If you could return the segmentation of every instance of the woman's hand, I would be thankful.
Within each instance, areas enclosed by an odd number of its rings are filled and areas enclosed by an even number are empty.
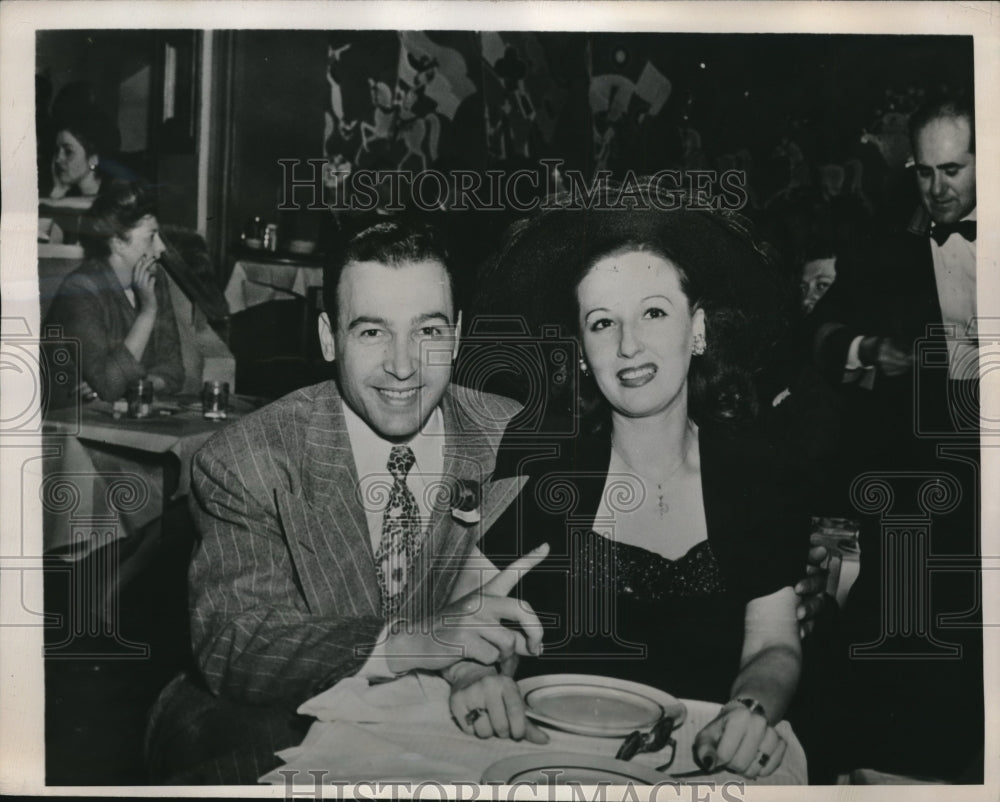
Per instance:
[[[736,699],[724,705],[718,716],[697,734],[693,748],[696,761],[704,770],[725,769],[751,779],[771,775],[782,762],[787,746],[784,740],[769,723],[763,713],[753,711]]]
[[[521,694],[511,675],[516,665],[516,659],[502,661],[500,674],[494,667],[471,662],[456,664],[446,675],[452,686],[449,704],[451,713],[460,728],[468,735],[475,735],[480,738],[499,737],[518,741],[525,739],[531,743],[544,744],[549,742],[548,735],[527,719]]]
[[[811,546],[807,556],[806,575],[796,584],[794,589],[797,595],[796,615],[798,622],[800,639],[804,639],[814,629],[819,612],[832,600],[835,605],[836,601],[826,594],[829,574],[828,563],[828,551],[824,546],[816,544]]]
[[[155,291],[155,282],[158,272],[156,265],[156,256],[147,255],[140,258],[136,263],[133,269],[132,286],[139,302],[140,312],[150,312],[155,314],[157,307],[157,299]]]
[[[54,199],[60,199],[65,197],[69,189],[69,185],[62,182],[59,176],[59,171],[57,168],[56,160],[54,157],[51,162],[51,169],[52,187],[49,198]]]

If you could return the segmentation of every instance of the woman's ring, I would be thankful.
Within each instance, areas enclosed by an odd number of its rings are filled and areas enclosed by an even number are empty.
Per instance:
[[[771,756],[765,753],[761,753],[758,763],[761,767],[765,767],[768,763]]]
[[[487,712],[485,708],[476,708],[469,710],[465,717],[465,721],[469,726],[473,726],[478,719],[485,713]]]

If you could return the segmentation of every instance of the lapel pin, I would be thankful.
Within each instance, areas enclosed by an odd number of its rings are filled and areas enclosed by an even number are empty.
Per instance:
[[[480,509],[480,487],[478,482],[464,479],[457,479],[453,490],[451,516],[465,524],[475,524],[481,520]]]

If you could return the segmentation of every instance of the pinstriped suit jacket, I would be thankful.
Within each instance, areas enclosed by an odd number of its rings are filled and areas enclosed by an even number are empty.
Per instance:
[[[258,704],[276,702],[296,704],[358,670],[367,659],[383,626],[374,557],[338,390],[331,381],[298,390],[220,432],[194,457],[191,506],[200,532],[188,577],[194,653],[209,688],[218,694]],[[521,490],[523,478],[491,481],[498,441],[518,405],[510,400],[453,386],[443,398],[445,482],[465,480],[481,485],[481,523],[470,525],[454,519],[444,493],[435,500],[430,518],[430,536],[401,611],[414,621],[446,604],[457,573],[473,544]]]

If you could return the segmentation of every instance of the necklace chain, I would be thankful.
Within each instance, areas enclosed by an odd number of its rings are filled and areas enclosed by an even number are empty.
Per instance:
[[[617,447],[613,445],[613,450],[626,468],[639,478],[646,480],[657,485],[658,489],[671,480],[684,464],[684,455],[664,478],[658,480],[643,473],[636,469],[625,457]]]
[[[659,480],[655,480],[634,468],[617,446],[612,436],[612,451],[630,472],[639,478],[651,482],[655,482],[657,486],[657,510],[660,518],[665,517],[670,510],[670,505],[664,498],[663,486],[669,482],[679,471],[684,464],[690,445],[685,448],[678,462],[665,477]]]

